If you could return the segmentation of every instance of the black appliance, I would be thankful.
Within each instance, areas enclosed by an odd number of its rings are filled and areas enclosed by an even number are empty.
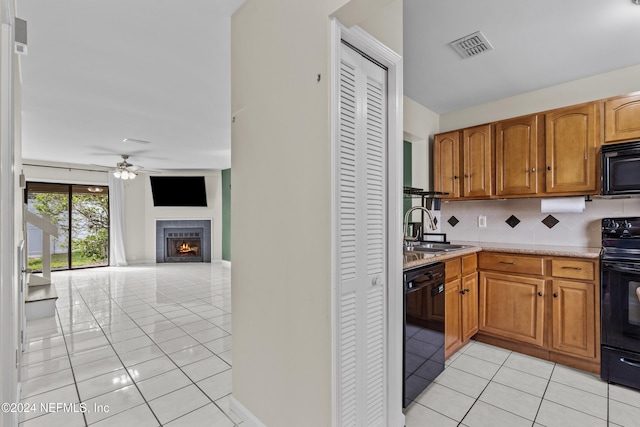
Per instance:
[[[607,218],[602,220],[601,283],[601,377],[605,380],[640,389],[640,217],[628,217],[626,218]]]
[[[623,195],[640,195],[640,141],[617,144],[608,144],[603,146],[601,150],[602,168],[602,195],[608,196]]]
[[[445,272],[444,263],[439,262],[404,270],[404,288],[405,292],[404,311],[404,350],[403,367],[404,371],[403,408],[405,408],[421,394],[424,390],[444,369],[445,294],[444,289]]]

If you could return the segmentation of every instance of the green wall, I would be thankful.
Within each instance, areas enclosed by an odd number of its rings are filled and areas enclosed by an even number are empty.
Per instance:
[[[230,239],[231,225],[231,169],[222,170],[222,259],[224,260],[231,261]]]
[[[407,141],[403,141],[403,186],[412,186],[412,144]],[[403,200],[403,216],[407,210],[411,208],[412,204],[411,198],[405,197]]]

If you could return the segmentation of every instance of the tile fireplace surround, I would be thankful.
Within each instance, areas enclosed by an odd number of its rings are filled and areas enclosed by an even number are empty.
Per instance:
[[[178,260],[174,258],[167,260],[167,237],[168,232],[174,232],[179,231],[187,233],[194,232],[200,233],[201,242],[200,258],[196,262],[201,262],[210,263],[212,258],[211,243],[211,220],[156,220],[156,263],[177,262],[188,262],[194,260],[187,258]]]

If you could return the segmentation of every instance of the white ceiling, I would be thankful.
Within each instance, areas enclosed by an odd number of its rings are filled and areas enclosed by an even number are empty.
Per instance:
[[[23,158],[28,159],[114,166],[122,153],[131,154],[130,163],[158,169],[222,169],[230,167],[230,16],[243,0],[119,0],[97,1],[59,0],[18,0],[17,15],[28,22],[28,55],[21,58],[23,90]],[[126,138],[152,141],[146,145],[122,142]]]
[[[222,169],[230,166],[230,16],[244,0],[117,0],[101,1],[57,0],[18,0],[18,16],[28,21],[28,56],[22,57],[23,105],[23,159],[113,166],[121,154],[131,154],[130,162],[151,169]],[[449,0],[404,0],[404,94],[440,114],[640,63],[640,7],[627,0]],[[496,50],[468,59],[461,59],[447,43],[481,29]],[[125,137],[153,142],[147,145],[122,142]]]
[[[440,114],[605,72],[640,64],[640,7],[629,0],[540,0],[533,1],[514,0],[404,0],[404,94]],[[468,59],[463,59],[447,44],[479,29],[496,49]]]

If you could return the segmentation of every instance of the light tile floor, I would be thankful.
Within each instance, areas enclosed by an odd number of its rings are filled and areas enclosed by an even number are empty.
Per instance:
[[[35,411],[21,413],[19,426],[195,426],[232,427],[243,423],[228,409],[231,390],[231,311],[230,268],[227,264],[215,262],[210,264],[164,264],[118,268],[101,268],[54,273],[53,278],[59,295],[56,318],[28,321],[22,371],[22,402],[34,405]],[[447,361],[447,368],[406,412],[407,427],[488,426],[494,427],[541,426],[551,427],[640,426],[640,392],[602,382],[594,375],[473,341]],[[55,405],[67,403],[75,412]],[[49,404],[44,412],[40,404]]]
[[[101,268],[53,273],[53,280],[59,296],[56,317],[28,321],[22,369],[22,402],[35,410],[20,413],[20,427],[41,426],[200,426],[231,427],[243,424],[228,408],[231,389],[231,309],[230,268],[228,264],[215,262],[210,264],[164,264],[115,268]]]
[[[516,427],[521,426],[574,427],[636,427],[640,426],[640,392],[626,387],[608,384],[595,375],[485,344],[473,341],[447,360],[445,370],[405,411],[407,427],[447,426],[488,427]]]

